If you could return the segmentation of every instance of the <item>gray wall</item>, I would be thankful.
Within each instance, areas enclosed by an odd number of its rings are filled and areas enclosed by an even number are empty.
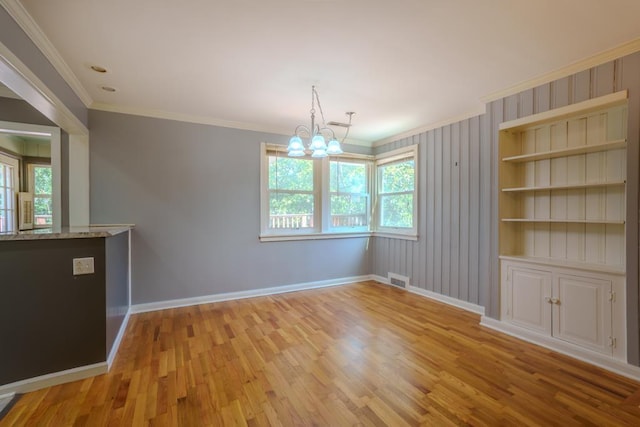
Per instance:
[[[639,362],[638,224],[638,187],[640,115],[640,52],[491,103],[487,107],[486,114],[375,148],[376,154],[415,143],[419,143],[420,169],[419,241],[415,242],[374,237],[372,244],[371,261],[373,273],[387,277],[387,271],[410,276],[412,285],[483,306],[488,316],[499,317],[498,223],[497,162],[498,125],[503,122],[608,94],[625,89],[629,90],[629,118],[627,164],[627,292],[628,361],[636,366]]]
[[[132,304],[144,303],[255,289],[362,275],[370,273],[365,238],[259,243],[260,222],[260,142],[286,143],[286,136],[90,110],[91,142],[90,147],[91,223],[135,223],[132,246]]]
[[[24,100],[0,97],[0,121],[5,121],[40,125],[57,127],[57,126]]]
[[[129,237],[128,233],[122,233],[115,236],[109,237],[105,239],[105,288],[106,310],[106,357],[108,357],[128,310],[128,281],[129,259],[128,246],[129,248]]]
[[[42,53],[7,12],[3,7],[0,7],[0,42],[3,44],[15,55],[59,98],[82,123],[87,125],[88,120],[87,109],[81,101]]]

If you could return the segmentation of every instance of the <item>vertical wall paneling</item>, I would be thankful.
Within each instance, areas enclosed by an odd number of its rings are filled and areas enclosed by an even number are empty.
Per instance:
[[[470,210],[470,184],[469,137],[469,131],[470,121],[466,120],[460,123],[459,148],[459,162],[458,169],[460,178],[459,183],[459,234],[458,293],[457,297],[462,300],[469,301],[469,280],[470,248],[469,244],[471,211]]]
[[[451,125],[443,127],[442,140],[442,165],[443,171],[441,176],[443,184],[442,219],[442,251],[443,253],[441,262],[442,270],[442,293],[446,295],[450,295],[450,289],[451,281],[450,270],[451,230],[452,223],[451,200],[454,195],[452,194],[451,175]]]
[[[625,89],[629,91],[628,120],[624,111],[612,111],[603,116],[591,115],[573,121],[555,124],[526,136],[522,142],[524,150],[554,149],[623,137],[625,126],[628,141],[627,152],[591,153],[569,159],[562,158],[541,161],[526,166],[519,172],[522,185],[556,185],[616,180],[616,173],[627,173],[626,193],[615,187],[547,191],[549,197],[523,198],[519,214],[529,211],[540,217],[556,219],[581,218],[626,218],[626,226],[591,224],[587,225],[562,223],[513,226],[531,229],[520,242],[513,243],[521,252],[560,258],[576,253],[580,259],[596,263],[627,264],[627,324],[628,361],[636,365],[640,364],[640,305],[638,283],[640,256],[638,245],[638,202],[640,158],[640,52],[490,103],[485,114],[379,147],[377,153],[415,143],[419,143],[419,238],[417,242],[383,238],[375,238],[374,263],[377,274],[387,275],[387,270],[410,276],[412,285],[483,306],[488,316],[499,318],[498,209],[498,127],[503,121],[525,117]],[[601,232],[602,227],[618,227],[621,233]],[[606,135],[598,133],[603,119],[607,120]],[[627,259],[614,260],[625,252]],[[607,242],[596,236],[607,235]]]
[[[480,173],[480,154],[481,122],[479,116],[469,120],[470,136],[469,146],[470,152],[470,162],[469,166],[470,176],[469,219],[470,228],[469,233],[469,302],[479,304],[479,290],[480,286],[479,269],[479,259],[481,250],[480,245],[480,195],[481,186]]]
[[[435,130],[435,175],[437,180],[436,185],[434,201],[435,217],[435,226],[434,243],[435,247],[434,254],[434,284],[433,282],[434,291],[441,293],[443,289],[442,285],[443,279],[442,272],[443,240],[443,215],[442,211],[444,206],[443,199],[443,181],[442,177],[443,153],[443,144],[442,140],[443,130],[444,129],[440,128]]]
[[[421,173],[427,174],[427,190],[425,204],[426,202],[427,237],[426,256],[427,254],[426,265],[427,274],[425,277],[425,289],[435,291],[435,267],[434,263],[435,255],[435,236],[436,232],[435,217],[436,177],[435,164],[437,163],[436,159],[435,142],[435,131],[428,131],[426,137],[426,149],[421,152],[426,153],[427,169]]]
[[[573,96],[572,103],[582,102],[591,98],[591,70],[587,70],[580,72],[573,76]]]
[[[479,181],[480,185],[479,224],[479,285],[481,288],[479,294],[479,304],[485,307],[487,314],[494,317],[497,316],[498,310],[493,311],[490,306],[491,300],[491,290],[489,285],[490,269],[490,247],[489,243],[490,235],[491,211],[490,207],[491,181],[491,155],[492,117],[495,115],[494,110],[497,102],[493,102],[487,107],[488,113],[482,116],[480,120],[480,174]]]
[[[449,295],[459,299],[459,286],[460,228],[460,172],[461,168],[459,163],[460,137],[460,123],[455,123],[451,125],[451,157],[449,166],[451,181],[451,209],[450,213],[451,221],[451,231],[450,238],[451,244],[449,257],[450,261],[449,265],[450,275],[450,286]]]
[[[614,86],[615,66],[614,62],[609,62],[596,67],[595,66],[594,78],[592,82],[593,88],[593,96],[596,97],[606,95],[614,92]]]
[[[557,80],[552,83],[553,90],[552,91],[552,98],[551,107],[552,109],[557,108],[568,105],[571,99],[572,79],[571,77],[566,77],[562,79]]]
[[[636,53],[620,60],[620,88],[629,90],[627,133],[627,152],[626,161],[627,183],[626,188],[627,192],[626,199],[626,238],[627,302],[627,361],[635,365],[640,365],[640,324],[639,315],[640,307],[638,283],[639,279],[638,272],[639,259],[638,242],[638,204],[640,156],[640,143],[639,139],[640,119],[640,54]]]
[[[550,83],[534,88],[534,114],[544,112],[550,110],[551,100],[551,94],[552,92]]]
[[[533,89],[529,89],[519,94],[519,102],[518,117],[523,117],[531,115],[534,113],[534,93]]]

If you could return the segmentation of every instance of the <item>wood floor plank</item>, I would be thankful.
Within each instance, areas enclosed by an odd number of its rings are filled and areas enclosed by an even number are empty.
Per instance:
[[[640,383],[479,326],[479,316],[394,288],[367,281],[343,286],[137,314],[132,316],[111,373],[30,393],[22,397],[1,422],[0,426],[158,426],[291,426],[295,425],[428,426],[507,426],[640,425]]]

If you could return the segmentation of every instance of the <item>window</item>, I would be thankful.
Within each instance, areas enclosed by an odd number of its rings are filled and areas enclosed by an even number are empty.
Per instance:
[[[4,155],[0,155],[0,232],[10,232],[15,231],[16,225],[16,196],[18,181],[17,177],[18,169],[18,161],[10,157]]]
[[[34,227],[46,227],[52,225],[52,213],[53,209],[52,202],[52,169],[50,165],[43,165],[29,164],[29,175],[30,191],[33,195],[34,217]]]
[[[377,231],[384,233],[403,234],[417,236],[417,193],[416,174],[417,147],[415,146],[408,151],[404,149],[394,151],[381,156],[376,163],[377,175],[377,207],[376,211]]]
[[[416,180],[417,146],[386,153],[377,160],[371,156],[347,154],[317,159],[306,157],[288,157],[285,148],[262,143],[261,190],[261,241],[330,238],[376,234],[407,239],[417,239],[417,187]],[[374,222],[372,219],[372,204],[376,205]]]
[[[369,230],[370,196],[369,183],[369,162],[345,159],[329,160],[330,170],[329,176],[330,208],[330,228],[338,230]]]
[[[288,157],[285,148],[263,144],[262,195],[261,201],[262,217],[261,240],[279,240],[286,236],[311,236],[311,238],[335,237],[340,234],[370,232],[370,175],[372,160],[366,156],[333,156],[322,159],[314,159],[307,157]]]
[[[266,228],[271,233],[313,232],[317,223],[315,216],[316,197],[314,181],[314,161],[310,159],[287,157],[286,152],[274,152],[268,152],[268,223]]]

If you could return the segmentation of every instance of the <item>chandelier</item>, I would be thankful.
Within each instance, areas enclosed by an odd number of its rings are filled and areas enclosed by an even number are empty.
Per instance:
[[[306,148],[311,154],[311,157],[318,158],[326,157],[329,155],[337,155],[343,153],[340,142],[336,139],[334,131],[326,126],[324,117],[317,90],[312,85],[312,101],[310,113],[311,117],[311,126],[300,125],[295,128],[294,134],[291,138],[287,149],[289,157],[298,157],[306,155],[305,146],[302,137],[308,138],[309,142]],[[330,122],[329,124],[348,128],[342,142],[347,138],[350,129],[352,116],[355,112],[347,112],[349,119],[349,123],[344,123]],[[315,123],[316,103],[322,119],[322,126]],[[326,142],[325,135],[329,138],[329,143]]]

